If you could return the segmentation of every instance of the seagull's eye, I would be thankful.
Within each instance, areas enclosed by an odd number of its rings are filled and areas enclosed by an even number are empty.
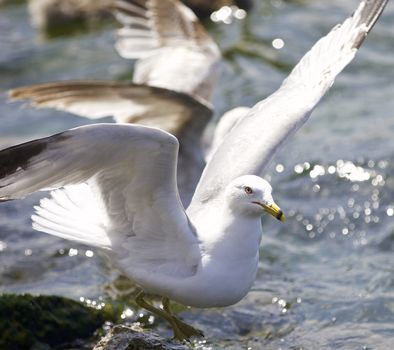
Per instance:
[[[247,186],[244,188],[244,189],[247,194],[252,194],[253,192],[252,188]]]

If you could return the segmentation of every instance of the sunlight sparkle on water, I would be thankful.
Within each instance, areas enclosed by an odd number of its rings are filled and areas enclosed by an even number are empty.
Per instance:
[[[78,249],[73,248],[72,247],[69,251],[68,255],[71,257],[74,256],[78,255]]]
[[[122,319],[130,318],[134,316],[134,311],[132,309],[128,308],[127,308],[122,312],[121,316],[121,320]]]
[[[7,243],[3,241],[0,241],[0,252],[4,251],[7,247]]]
[[[278,50],[282,49],[285,45],[285,42],[280,38],[275,38],[272,42],[273,49],[274,48]]]
[[[315,184],[312,189],[314,193],[315,192],[319,192],[320,190],[320,185],[316,184]]]
[[[232,23],[234,19],[239,20],[241,20],[245,18],[247,14],[245,10],[241,9],[236,6],[224,6],[218,10],[213,12],[210,17],[210,19],[214,22],[221,22],[226,24],[230,24]]]
[[[93,308],[97,310],[101,310],[106,304],[101,300],[104,298],[100,297],[99,296],[99,300],[93,300],[80,296],[79,301],[85,305],[89,307]]]
[[[355,247],[368,244],[368,238],[361,236],[366,226],[379,224],[383,219],[382,213],[390,217],[394,216],[394,207],[390,204],[385,206],[384,210],[380,209],[382,205],[381,200],[383,188],[386,184],[387,175],[381,170],[387,168],[388,162],[384,160],[377,161],[361,159],[355,162],[340,159],[331,164],[315,164],[307,162],[296,164],[293,169],[295,174],[308,177],[313,181],[308,189],[308,193],[315,193],[315,197],[318,201],[320,196],[329,197],[339,191],[326,185],[333,177],[341,182],[337,184],[342,187],[341,194],[347,196],[347,200],[333,207],[319,208],[317,212],[306,215],[295,210],[291,211],[289,217],[294,217],[295,221],[303,226],[306,237],[313,239],[324,234],[333,239],[340,237],[349,237]]]
[[[337,164],[337,169],[336,169],[339,177],[343,177],[353,182],[360,182],[369,180],[371,176],[369,172],[363,168],[359,166],[356,166],[353,162],[349,161],[344,162],[343,160],[338,160],[336,166]]]
[[[368,161],[366,165],[368,168],[358,165],[357,165],[351,161],[345,161],[341,159],[336,161],[335,165],[332,164],[327,166],[318,164],[312,165],[308,162],[301,164],[296,164],[293,171],[297,174],[302,174],[309,171],[309,175],[312,179],[316,179],[321,176],[337,174],[338,177],[346,179],[352,182],[363,182],[371,180],[372,186],[382,186],[386,183],[383,175],[378,173],[378,171],[372,168],[376,165],[375,162]],[[386,166],[384,161],[380,161],[378,165],[381,169]],[[355,184],[354,191],[358,191],[359,186]]]
[[[94,256],[94,252],[90,250],[88,250],[85,252],[85,256],[88,257],[93,257]]]
[[[284,166],[281,164],[277,164],[275,168],[275,169],[278,173],[282,173],[284,170]]]
[[[323,166],[319,165],[315,165],[311,171],[310,172],[310,176],[311,178],[315,178],[319,176],[323,176],[325,174],[325,170]]]
[[[302,164],[298,164],[294,166],[294,170],[297,174],[301,174],[305,171],[309,170],[311,165],[309,164],[311,163],[306,162]]]
[[[26,256],[31,256],[32,254],[32,250],[30,249],[25,249],[24,254]]]

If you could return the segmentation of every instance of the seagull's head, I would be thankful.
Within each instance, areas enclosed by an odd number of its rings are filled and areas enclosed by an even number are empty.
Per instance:
[[[265,212],[266,212],[283,222],[285,221],[285,216],[279,207],[275,203],[272,197],[272,187],[268,182],[260,177],[252,175],[247,175],[236,178],[226,187],[226,199],[232,211],[245,215],[252,216],[260,216]]]

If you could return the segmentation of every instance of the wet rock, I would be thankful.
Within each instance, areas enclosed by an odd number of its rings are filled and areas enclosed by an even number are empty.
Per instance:
[[[111,329],[109,333],[95,346],[93,350],[130,350],[135,349],[142,350],[146,349],[153,350],[185,350],[190,348],[183,345],[176,344],[164,339],[153,333],[145,331],[136,326],[129,326],[117,325]]]
[[[108,309],[102,310],[98,310],[86,306],[76,301],[56,296],[33,296],[28,294],[22,295],[8,294],[0,295],[0,349],[14,350],[19,349],[51,349],[62,344],[74,343],[79,339],[91,337],[96,330],[102,326],[105,321],[114,319],[112,311]]]

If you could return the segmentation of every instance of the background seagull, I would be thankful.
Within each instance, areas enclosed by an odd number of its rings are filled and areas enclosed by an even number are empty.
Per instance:
[[[169,132],[177,137],[181,144],[178,165],[178,184],[183,205],[188,205],[205,165],[204,154],[201,143],[201,136],[212,114],[212,108],[210,102],[219,73],[221,57],[219,48],[190,9],[178,0],[116,0],[109,8],[123,26],[117,32],[116,49],[121,56],[128,59],[138,59],[135,65],[133,83],[98,81],[68,81],[38,84],[12,90],[8,93],[13,100],[29,99],[33,106],[40,108],[53,108],[93,119],[113,116],[116,121],[122,123],[136,123],[160,128]]]
[[[60,188],[51,193],[51,198],[42,200],[33,217],[34,228],[61,237],[109,249],[122,270],[142,287],[143,291],[137,297],[138,304],[163,317],[172,325],[176,339],[187,339],[202,333],[173,316],[168,299],[196,307],[226,306],[237,302],[248,292],[256,275],[261,234],[260,214],[267,212],[284,222],[283,213],[273,201],[271,185],[259,177],[278,148],[285,140],[307,121],[314,108],[333,83],[335,78],[352,59],[386,5],[387,0],[366,0],[361,2],[354,14],[317,42],[311,50],[303,57],[277,91],[259,103],[227,134],[207,165],[189,207],[185,210],[178,197],[176,178],[176,163],[179,143],[175,137],[165,131],[144,126],[120,124],[101,124],[75,128],[56,135],[15,146],[0,152],[0,200],[21,198],[41,189]],[[153,293],[164,296],[164,310],[157,309],[144,300],[144,293]]]

